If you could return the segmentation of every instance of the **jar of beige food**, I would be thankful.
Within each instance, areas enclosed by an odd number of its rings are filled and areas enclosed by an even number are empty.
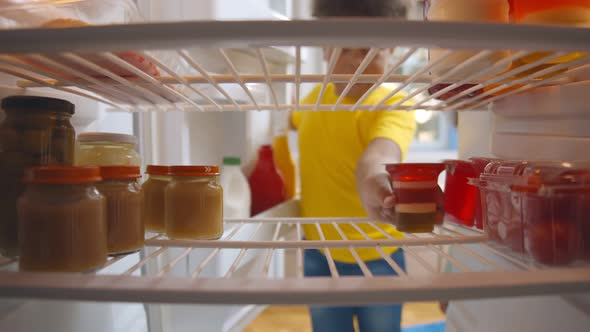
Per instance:
[[[84,272],[98,268],[106,262],[107,252],[106,200],[95,187],[95,183],[101,181],[99,167],[47,166],[26,169],[23,181],[28,185],[25,191],[18,201],[20,269],[24,271],[71,272]]]
[[[169,166],[155,165],[148,165],[146,169],[147,179],[142,185],[142,189],[144,194],[144,224],[147,231],[158,233],[165,233],[165,192],[166,186],[170,183]]]
[[[216,182],[219,175],[219,166],[170,166],[170,172],[171,179],[165,191],[165,213],[166,233],[168,237],[180,239],[219,239],[223,233],[223,188]]]
[[[135,136],[116,133],[88,132],[79,134],[77,138],[76,159],[76,165],[119,166],[141,166],[141,158],[136,149],[137,140]]]
[[[108,251],[109,255],[126,254],[140,250],[144,245],[143,195],[138,179],[141,177],[140,168],[135,166],[102,166],[100,169],[103,180],[95,186],[106,199],[107,203],[106,213],[107,227],[107,239]]]

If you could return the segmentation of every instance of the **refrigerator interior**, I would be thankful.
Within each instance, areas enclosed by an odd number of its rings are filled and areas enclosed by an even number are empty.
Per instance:
[[[483,156],[551,160],[590,160],[582,151],[590,151],[590,118],[584,109],[589,97],[576,88],[588,81],[590,31],[584,28],[344,19],[339,21],[285,21],[270,14],[257,21],[229,21],[239,14],[228,14],[227,21],[193,21],[220,9],[199,4],[199,10],[166,7],[153,1],[148,8],[140,8],[153,23],[148,24],[23,30],[0,30],[0,68],[7,93],[56,94],[76,101],[77,109],[93,109],[77,126],[77,131],[112,131],[138,134],[144,163],[194,164],[219,163],[224,154],[238,155],[247,161],[253,160],[256,146],[269,141],[276,121],[287,111],[390,110],[459,111],[459,157]],[[555,267],[541,265],[494,248],[481,230],[446,223],[431,234],[409,234],[403,239],[367,240],[302,240],[302,225],[327,223],[339,228],[369,221],[351,218],[298,219],[298,202],[290,201],[254,219],[226,220],[226,233],[219,241],[172,240],[161,234],[151,234],[142,253],[112,258],[97,274],[51,274],[18,272],[16,260],[0,257],[0,324],[18,330],[54,329],[75,331],[88,324],[99,330],[151,331],[190,330],[195,322],[209,319],[210,330],[237,331],[266,304],[313,304],[380,303],[432,300],[453,300],[448,314],[451,331],[484,330],[497,312],[505,314],[507,327],[522,316],[535,317],[523,330],[539,330],[553,325],[588,326],[588,300],[580,294],[590,291],[590,268],[586,263]],[[330,278],[303,278],[302,271],[303,248],[345,248],[401,246],[414,267],[405,273],[391,260],[387,261],[401,276],[390,278],[372,276],[366,267],[361,277],[340,277],[334,267]],[[303,104],[298,103],[313,84],[328,82],[394,84],[394,92],[406,92],[409,97],[395,105]],[[305,59],[317,57],[326,43],[335,46],[335,54],[350,46],[370,48],[365,63],[380,49],[396,45],[395,56],[384,75],[336,75],[331,72],[337,57],[329,58],[324,69]],[[161,74],[151,76],[117,57],[117,52],[131,50],[153,62]],[[502,49],[512,53],[498,62],[459,78],[455,75]],[[108,70],[98,70],[86,55],[100,53],[103,60],[135,74],[126,77]],[[472,51],[468,58],[437,77],[428,74],[467,49]],[[444,51],[439,61],[415,62],[429,48]],[[55,61],[54,54],[64,56],[92,73],[86,74]],[[539,70],[533,69],[574,51],[583,55]],[[548,50],[535,60],[502,72],[512,62]],[[467,84],[473,86],[441,103],[435,98]],[[542,314],[550,311],[564,313],[560,320]],[[433,95],[426,92],[439,84],[449,84]],[[23,319],[42,312],[44,320]],[[31,65],[31,59],[41,61],[46,67]],[[87,323],[90,316],[96,317],[96,323]],[[121,90],[129,97],[122,101]],[[412,98],[413,105],[402,103]]]

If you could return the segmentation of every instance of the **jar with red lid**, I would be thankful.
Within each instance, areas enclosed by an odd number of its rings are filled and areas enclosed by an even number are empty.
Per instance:
[[[524,239],[526,252],[536,261],[543,264],[560,265],[568,264],[579,258],[589,259],[590,255],[590,234],[589,230],[590,216],[590,163],[550,162],[545,163],[531,163],[524,171],[520,180],[511,189],[522,197],[522,215],[524,231]]]
[[[219,174],[219,166],[170,166],[170,181],[165,192],[165,217],[166,233],[169,238],[190,239],[219,239],[223,233],[223,188],[216,182]]]
[[[165,233],[165,191],[166,187],[170,182],[169,166],[157,165],[148,165],[146,169],[147,179],[142,185],[142,189],[144,196],[144,225],[146,230],[159,233]]]
[[[27,186],[25,192],[18,200],[20,269],[24,271],[47,271],[80,272],[92,270],[100,267],[106,262],[107,252],[106,200],[98,191],[94,185],[101,180],[99,167],[47,166],[26,169],[23,181]]]
[[[396,228],[400,231],[413,233],[418,232],[432,232],[437,221],[437,205],[439,189],[437,181],[440,173],[445,169],[445,165],[441,163],[407,163],[403,164],[387,164],[386,169],[390,175],[394,194],[396,198],[395,211]]]
[[[133,252],[143,248],[144,244],[143,198],[143,193],[137,179],[141,178],[140,168],[136,166],[100,166],[102,181],[96,185],[98,190],[106,199],[107,204],[106,211],[107,228],[108,232],[107,241],[109,254],[113,255]]]

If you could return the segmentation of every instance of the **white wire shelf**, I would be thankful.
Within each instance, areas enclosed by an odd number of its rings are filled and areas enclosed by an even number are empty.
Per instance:
[[[289,304],[365,304],[431,300],[441,300],[577,293],[590,291],[590,265],[580,265],[573,267],[544,267],[505,253],[488,244],[486,236],[479,231],[455,225],[443,225],[431,234],[408,234],[402,239],[394,239],[382,230],[380,225],[361,219],[330,218],[326,219],[271,218],[261,219],[227,220],[227,229],[222,239],[215,241],[170,240],[158,234],[146,240],[146,247],[141,253],[111,258],[104,268],[94,273],[41,273],[17,272],[17,261],[0,258],[0,297],[166,303]],[[331,255],[326,255],[332,275],[325,277],[303,277],[304,250],[310,248],[347,248],[357,261],[364,275],[358,276],[344,276],[339,274]],[[300,240],[304,224],[316,225],[331,224],[341,235],[343,226],[355,228],[364,240],[350,240],[346,239],[314,241]],[[355,248],[374,248],[399,276],[375,276],[355,252]],[[404,270],[386,254],[382,247],[399,246],[404,250],[408,269]],[[359,223],[367,223],[384,235],[382,240],[368,240],[367,234],[359,227]],[[263,241],[252,240],[265,231],[270,239]],[[221,257],[229,258],[221,266],[214,263]],[[276,268],[278,262],[283,262],[284,271]],[[434,262],[439,262],[443,268],[437,267]]]
[[[66,29],[29,29],[0,31],[0,72],[18,77],[17,86],[24,88],[48,87],[92,98],[121,111],[225,111],[266,110],[284,111],[299,110],[406,110],[419,109],[448,111],[482,109],[495,100],[544,85],[569,83],[590,65],[590,29],[558,27],[462,23],[447,23],[375,20],[344,19],[324,21],[189,22],[70,28]],[[302,84],[346,83],[346,93],[357,83],[372,83],[372,88],[354,104],[346,104],[341,97],[333,104],[300,104]],[[325,73],[302,72],[302,52],[309,48],[326,47],[334,48]],[[354,74],[339,74],[332,72],[339,53],[350,47],[368,48],[367,54]],[[379,51],[393,46],[405,48],[388,67],[383,75],[364,74],[364,70]],[[288,74],[276,72],[265,50],[276,46],[289,50],[295,58]],[[222,74],[212,73],[190,50],[194,46],[210,49],[227,70]],[[256,58],[257,66],[244,73],[227,53],[231,49],[245,49]],[[131,51],[155,66],[160,75],[152,75],[118,56],[118,51]],[[384,83],[397,83],[391,94],[376,102],[364,103],[370,92]],[[440,51],[439,59],[406,69],[426,48]],[[268,100],[258,100],[251,89],[253,83],[267,87]],[[239,101],[227,92],[227,85],[239,86],[245,93],[246,101]],[[500,51],[511,51],[488,66],[476,66]],[[408,96],[392,104],[385,102],[400,91]],[[214,89],[222,98],[222,102],[203,91]],[[293,98],[283,98],[281,91],[290,91]],[[443,101],[436,100],[450,93],[454,94]],[[165,61],[157,56],[165,51]],[[460,59],[454,67],[447,64]],[[437,92],[428,93],[431,88],[438,88]],[[465,50],[473,51],[465,57]],[[567,57],[576,51],[577,56]]]

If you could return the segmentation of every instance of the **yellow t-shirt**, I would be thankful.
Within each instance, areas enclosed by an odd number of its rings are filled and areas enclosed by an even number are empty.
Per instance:
[[[358,196],[355,179],[355,171],[357,163],[368,144],[375,138],[387,138],[399,144],[403,157],[407,151],[414,134],[416,125],[413,112],[399,111],[302,111],[293,113],[292,122],[299,132],[301,192],[302,217],[367,217]],[[392,91],[382,86],[373,91],[362,103],[366,105],[377,104]],[[331,256],[337,261],[349,263],[357,262],[347,248],[330,249]],[[356,251],[364,261],[382,258],[375,249],[360,248]],[[322,104],[334,104],[338,98],[334,91],[334,86],[329,84],[321,101]],[[342,239],[333,225],[320,225],[327,240]],[[315,104],[319,97],[321,86],[317,85],[311,93],[302,100],[300,104]],[[341,226],[343,233],[352,240],[365,238],[351,226],[347,224]],[[386,237],[367,224],[358,224],[372,239],[382,239]],[[314,240],[321,239],[314,225],[305,225],[303,229],[307,239]],[[392,237],[401,238],[403,235],[390,225],[381,225]],[[404,94],[396,94],[385,103],[390,105],[403,98]],[[353,104],[357,101],[347,97],[342,100],[342,104]],[[397,247],[383,248],[386,253],[393,253]]]

